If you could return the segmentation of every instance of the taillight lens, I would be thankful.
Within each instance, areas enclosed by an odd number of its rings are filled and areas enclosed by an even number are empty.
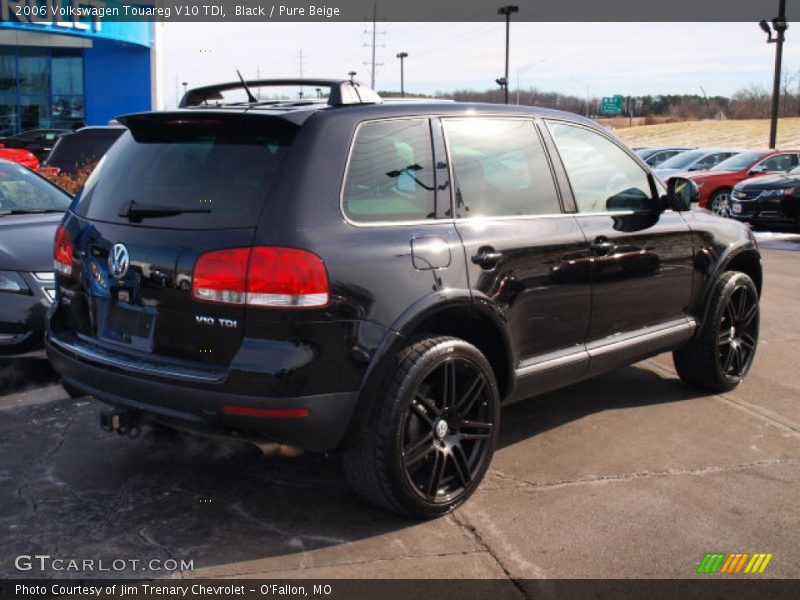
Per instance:
[[[329,285],[325,267],[321,259],[313,253],[299,249],[275,247],[256,247],[251,249],[247,248],[214,251],[201,255],[196,264],[193,281],[193,297],[203,301],[277,308],[322,308],[329,304]]]
[[[56,231],[54,243],[54,267],[57,272],[68,276],[72,274],[73,254],[73,241],[67,229],[61,224]]]
[[[247,286],[247,303],[251,305],[271,307],[299,308],[324,307],[329,303],[329,288],[327,274],[322,260],[314,254],[304,250],[273,247],[257,247],[252,249]]]
[[[195,266],[192,293],[196,299],[205,301],[230,304],[244,304],[246,283],[247,268],[250,256],[250,249],[243,248],[239,249],[220,250],[207,253],[200,256]]]

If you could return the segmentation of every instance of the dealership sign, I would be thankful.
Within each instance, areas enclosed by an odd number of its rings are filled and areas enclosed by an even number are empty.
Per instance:
[[[151,24],[146,22],[128,22],[108,21],[123,10],[132,8],[115,0],[0,0],[1,27],[39,31],[46,30],[51,33],[78,35],[84,37],[99,37],[150,47],[152,43]]]

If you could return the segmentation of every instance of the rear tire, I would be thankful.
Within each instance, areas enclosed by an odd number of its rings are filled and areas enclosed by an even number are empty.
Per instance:
[[[740,272],[731,271],[723,274],[716,285],[704,324],[693,340],[685,347],[673,353],[674,364],[681,379],[690,385],[718,393],[732,390],[739,384],[751,367],[757,346],[759,327],[759,300],[756,286],[747,274]]]
[[[382,391],[373,409],[366,431],[358,443],[343,453],[345,471],[353,489],[372,503],[401,514],[427,518],[437,517],[452,511],[472,495],[485,475],[497,443],[499,420],[499,392],[491,366],[479,350],[463,340],[439,336],[420,339],[412,342],[397,354],[388,371]]]

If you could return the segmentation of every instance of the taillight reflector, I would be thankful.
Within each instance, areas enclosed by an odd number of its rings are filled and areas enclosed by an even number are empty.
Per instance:
[[[213,251],[203,254],[198,259],[195,268],[192,292],[194,298],[202,301],[279,308],[318,308],[327,306],[329,299],[329,284],[324,264],[318,256],[305,250],[277,247],[255,247]]]
[[[305,408],[279,409],[267,409],[226,405],[223,408],[223,413],[238,416],[249,416],[275,418],[288,418],[307,417],[310,413],[309,409]]]
[[[72,274],[73,254],[73,242],[69,233],[63,225],[60,225],[57,230],[54,242],[54,267],[57,272],[68,276]]]

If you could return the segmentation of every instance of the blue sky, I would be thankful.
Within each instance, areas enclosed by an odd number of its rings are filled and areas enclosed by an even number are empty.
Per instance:
[[[709,95],[729,95],[751,83],[770,87],[775,50],[755,23],[511,23],[511,91],[516,89],[518,68],[520,86],[583,96],[588,92],[593,97],[617,94],[701,93],[701,85]],[[372,23],[168,23],[163,26],[163,78],[166,106],[175,106],[176,82],[188,81],[189,87],[234,79],[237,67],[247,78],[298,76],[300,64],[299,55],[303,51],[304,75],[315,77],[346,77],[348,70],[358,71],[358,79],[369,83],[370,37],[364,33]],[[395,55],[406,51],[406,90],[428,93],[464,88],[487,89],[503,71],[505,23],[383,23],[379,23],[378,62],[385,63],[376,70],[377,89],[399,89],[399,62]],[[800,69],[800,30],[789,28],[784,53],[784,68],[795,73]]]

